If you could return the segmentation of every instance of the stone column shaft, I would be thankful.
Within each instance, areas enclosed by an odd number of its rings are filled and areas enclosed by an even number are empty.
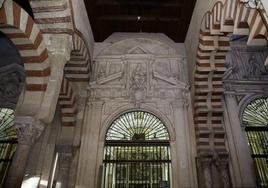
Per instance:
[[[178,177],[172,177],[175,178],[179,183],[179,187],[182,188],[187,188],[191,187],[192,182],[190,177],[192,174],[190,173],[191,169],[190,161],[191,159],[191,154],[190,154],[188,149],[191,142],[189,139],[189,132],[186,130],[189,130],[185,127],[188,126],[186,119],[185,106],[185,101],[177,101],[172,104],[174,113],[174,122],[176,138],[177,159],[178,161],[178,172],[179,170],[178,179],[176,178]]]
[[[27,164],[28,158],[31,148],[33,144],[40,135],[44,127],[40,126],[40,122],[36,121],[31,117],[16,117],[15,122],[15,127],[17,132],[18,140],[18,145],[8,172],[4,187],[9,188],[21,188],[21,185],[24,177],[25,169]]]
[[[98,154],[98,150],[104,148],[98,148],[100,130],[101,126],[101,119],[103,102],[101,101],[92,101],[88,103],[88,108],[86,116],[88,116],[83,128],[82,135],[82,140],[80,152],[79,161],[78,174],[76,187],[83,188],[93,187],[97,187],[97,181],[98,171],[99,167],[96,165],[98,160],[97,158]]]
[[[228,140],[233,140],[233,142],[229,144],[232,163],[235,169],[234,170],[239,174],[235,174],[235,176],[239,176],[240,180],[239,182],[239,179],[236,181],[237,187],[252,188],[256,187],[255,175],[254,171],[252,158],[251,158],[248,144],[245,137],[245,133],[243,132],[242,127],[240,123],[238,112],[238,107],[237,102],[235,96],[229,95],[225,95],[226,108],[229,122],[229,123],[230,124],[226,123],[227,136],[231,139]],[[236,179],[239,177],[233,177]]]

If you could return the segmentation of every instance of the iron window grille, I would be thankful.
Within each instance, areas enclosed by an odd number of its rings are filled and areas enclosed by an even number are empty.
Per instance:
[[[171,162],[169,142],[169,135],[165,126],[159,118],[147,112],[141,111],[135,111],[133,112],[129,112],[122,115],[114,121],[108,130],[106,136],[103,165],[103,176],[102,187],[105,188],[169,188],[170,186]]]
[[[16,132],[13,125],[14,125],[14,111],[11,109],[4,108],[0,108],[0,180],[1,182],[0,187],[2,187],[8,170],[12,160],[12,158],[15,152],[17,143],[17,139]]]
[[[245,127],[245,131],[249,146],[251,151],[251,155],[253,159],[256,171],[257,178],[257,182],[259,187],[268,187],[268,99],[260,98],[253,101],[247,105],[243,113],[243,124]]]

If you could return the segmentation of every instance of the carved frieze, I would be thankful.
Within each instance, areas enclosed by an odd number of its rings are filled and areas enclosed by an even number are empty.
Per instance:
[[[265,66],[264,62],[268,55],[268,48],[252,47],[248,47],[243,44],[237,44],[232,45],[232,49],[227,56],[226,62],[227,70],[223,78],[224,86],[226,93],[231,91],[237,93],[248,93],[249,91],[256,92],[262,92],[267,90],[268,82],[268,67]]]
[[[146,83],[147,79],[146,68],[144,64],[134,64],[132,70],[132,72],[130,78],[130,92],[131,98],[135,104],[139,105],[144,99],[146,95],[146,91],[147,85]]]
[[[155,98],[166,99],[168,98],[173,99],[182,97],[183,90],[188,90],[188,85],[181,79],[186,76],[181,74],[187,71],[179,70],[184,66],[180,64],[184,63],[181,58],[170,57],[162,58],[155,57],[150,54],[144,54],[146,51],[139,47],[134,47],[131,52],[139,53],[144,53],[142,54],[131,54],[131,56],[120,56],[100,57],[96,59],[96,71],[95,79],[90,84],[90,97],[95,98],[107,98],[116,99],[114,98],[128,99],[137,105],[146,99],[151,99]]]

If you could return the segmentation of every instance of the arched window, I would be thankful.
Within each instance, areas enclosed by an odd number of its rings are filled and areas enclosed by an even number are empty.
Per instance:
[[[107,132],[106,136],[104,157],[103,164],[104,168],[103,173],[103,177],[102,188],[108,188],[170,188],[170,162],[171,164],[169,141],[169,134],[167,129],[160,119],[150,113],[142,111],[132,111],[124,114],[117,118],[111,125]]]
[[[11,163],[12,157],[16,149],[17,139],[16,132],[14,126],[14,111],[16,108],[17,103],[25,82],[25,72],[21,58],[19,53],[16,47],[11,40],[6,37],[1,31],[0,33],[0,94],[0,187],[2,187],[9,167]]]
[[[2,187],[4,182],[5,177],[12,160],[12,158],[16,149],[17,139],[16,130],[15,132],[14,125],[14,110],[5,108],[0,108],[0,182],[0,187]]]
[[[268,187],[268,98],[260,98],[253,101],[247,105],[243,113],[242,119],[248,141],[251,151],[251,155],[253,159],[255,164],[259,187]]]

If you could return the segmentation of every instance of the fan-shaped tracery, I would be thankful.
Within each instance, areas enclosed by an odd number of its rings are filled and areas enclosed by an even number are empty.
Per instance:
[[[0,140],[8,140],[15,139],[17,138],[16,133],[16,132],[13,125],[14,123],[14,110],[5,108],[0,108]]]
[[[12,160],[12,158],[16,150],[17,140],[16,129],[15,131],[14,124],[14,110],[6,108],[0,108],[0,163],[1,161],[0,168],[0,185],[3,185],[4,180]]]
[[[169,140],[169,135],[167,129],[163,123],[161,122],[159,118],[150,113],[142,111],[132,111],[134,112],[129,112],[122,115],[113,122],[106,135],[106,140],[139,140],[137,141],[146,140]]]
[[[243,113],[243,117],[242,122],[243,120],[243,125],[247,126],[264,126],[268,127],[268,99],[262,98],[258,98],[260,99],[257,99],[248,104]]]
[[[260,98],[253,101],[247,105],[243,113],[242,120],[243,125],[245,126],[245,130],[248,141],[251,151],[251,155],[254,161],[256,169],[256,173],[258,177],[258,182],[257,182],[259,187],[268,187],[268,162],[267,164],[268,156],[268,98]]]

